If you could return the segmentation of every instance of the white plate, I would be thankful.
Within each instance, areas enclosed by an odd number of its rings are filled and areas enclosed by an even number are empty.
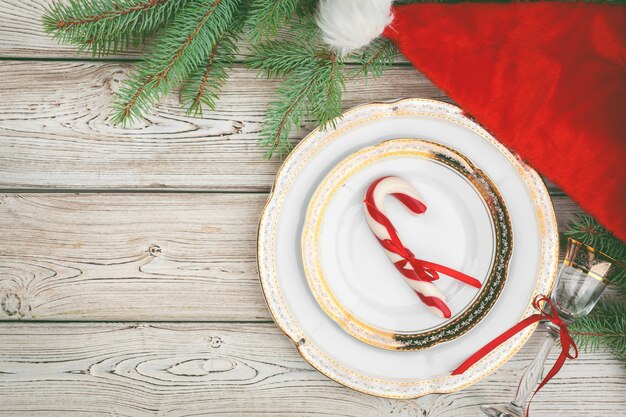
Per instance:
[[[302,356],[313,366],[336,381],[357,390],[375,395],[398,398],[410,398],[434,392],[452,392],[476,382],[500,366],[521,347],[535,328],[530,327],[509,340],[462,375],[452,377],[449,373],[473,352],[532,312],[531,300],[536,293],[549,293],[555,277],[558,258],[558,244],[556,223],[549,195],[537,173],[520,162],[482,128],[464,116],[456,106],[430,100],[408,99],[390,103],[376,103],[362,106],[346,112],[333,130],[312,132],[294,149],[277,174],[275,185],[261,218],[258,239],[258,262],[261,281],[269,308],[278,326],[293,340]],[[510,211],[514,242],[507,283],[497,303],[486,317],[472,330],[455,340],[425,350],[406,352],[381,349],[365,344],[346,333],[322,311],[309,290],[302,267],[299,245],[306,208],[315,189],[331,168],[348,155],[362,148],[395,138],[419,138],[443,144],[465,155],[492,179],[500,191]]]
[[[314,193],[308,208],[302,235],[302,255],[304,269],[310,289],[323,310],[351,335],[369,344],[388,349],[420,350],[459,337],[477,324],[491,310],[505,283],[508,263],[512,249],[511,227],[507,209],[499,192],[491,180],[468,159],[449,148],[432,142],[414,139],[395,139],[363,149],[347,157],[331,170]],[[470,275],[482,283],[482,288],[477,289],[442,275],[435,283],[442,291],[453,314],[449,319],[440,318],[428,311],[387,257],[369,228],[364,216],[363,201],[367,189],[374,180],[386,176],[398,176],[412,184],[428,208],[424,214],[412,217],[401,204],[390,198],[385,206],[403,242],[420,258],[447,266]]]

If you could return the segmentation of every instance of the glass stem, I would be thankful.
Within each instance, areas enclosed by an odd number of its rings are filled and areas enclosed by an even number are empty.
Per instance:
[[[559,335],[558,331],[551,327],[549,323],[546,326],[548,331],[544,342],[536,356],[530,364],[526,368],[519,383],[514,400],[509,404],[508,408],[517,415],[523,416],[524,405],[532,394],[534,389],[542,379],[544,371],[544,366],[547,358]]]

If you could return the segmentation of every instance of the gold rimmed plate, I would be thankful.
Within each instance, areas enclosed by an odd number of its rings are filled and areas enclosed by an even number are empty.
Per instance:
[[[455,339],[470,330],[490,311],[505,285],[508,264],[512,251],[512,231],[506,204],[492,180],[468,159],[453,149],[434,142],[415,139],[395,139],[355,152],[336,165],[322,181],[312,197],[304,222],[301,245],[303,266],[311,292],[323,310],[349,334],[371,345],[392,350],[417,350]],[[443,319],[429,312],[388,259],[369,229],[363,214],[362,203],[365,191],[374,180],[386,176],[398,176],[408,181],[422,196],[429,210],[418,218],[408,215],[400,204],[387,203],[387,208],[403,240],[418,257],[450,267],[477,278],[482,284],[480,291],[445,276],[435,283],[446,296],[446,302],[454,313],[450,319]]]
[[[411,398],[434,392],[453,392],[476,382],[500,366],[518,350],[533,331],[533,325],[507,341],[462,375],[449,375],[468,355],[534,311],[531,304],[534,294],[549,292],[554,280],[558,258],[557,229],[550,198],[540,177],[508,151],[483,129],[467,117],[455,106],[430,100],[406,99],[393,102],[369,104],[350,110],[337,120],[333,129],[312,131],[291,153],[277,174],[274,186],[260,220],[258,239],[258,264],[261,283],[268,306],[276,323],[293,342],[304,359],[321,372],[339,383],[369,394],[395,398]],[[301,255],[302,228],[310,200],[323,179],[343,159],[362,149],[396,138],[417,138],[444,145],[464,155],[493,181],[508,209],[514,239],[506,282],[498,299],[489,312],[472,329],[456,339],[420,350],[388,350],[369,345],[351,336],[323,311],[308,286]],[[425,250],[417,245],[405,233],[402,237],[415,252]],[[403,213],[393,214],[393,221],[402,222]],[[398,228],[406,229],[399,223]]]

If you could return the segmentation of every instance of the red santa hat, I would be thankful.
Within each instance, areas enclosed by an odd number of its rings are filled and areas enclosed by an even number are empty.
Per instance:
[[[626,242],[626,7],[619,5],[561,2],[495,3],[463,3],[457,4],[423,3],[393,6],[391,0],[321,0],[318,12],[318,23],[325,41],[343,55],[364,46],[380,35],[390,38],[410,62],[501,141],[561,188],[616,235]]]

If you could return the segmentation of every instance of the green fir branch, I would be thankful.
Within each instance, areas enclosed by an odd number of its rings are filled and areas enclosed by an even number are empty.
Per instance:
[[[617,297],[601,300],[591,314],[570,325],[570,332],[580,350],[587,351],[595,351],[601,348],[609,349],[617,359],[626,362],[626,301]]]
[[[343,70],[344,64],[333,54],[327,52],[314,50],[305,44],[289,43],[294,48],[293,52],[305,50],[309,52],[304,60],[304,55],[300,58],[302,65],[296,67],[284,66],[277,62],[275,67],[263,67],[262,71],[271,74],[287,74],[287,79],[277,88],[277,100],[271,102],[268,108],[261,131],[259,144],[267,149],[266,157],[271,157],[275,152],[281,157],[290,151],[292,146],[288,136],[292,128],[300,126],[303,119],[307,114],[312,113],[323,127],[341,114],[341,95],[344,88],[343,79]]]
[[[276,152],[281,157],[286,154],[291,150],[292,146],[289,140],[289,133],[292,128],[301,124],[301,119],[307,113],[306,101],[311,89],[311,84],[301,84],[297,78],[293,77],[284,82],[277,90],[276,94],[279,100],[274,101],[269,104],[261,130],[260,135],[259,145],[267,149],[266,156],[268,159]]]
[[[249,28],[248,35],[253,43],[257,43],[263,40],[267,40],[278,33],[279,29],[286,25],[299,8],[302,0],[257,0],[252,3],[248,25]]]
[[[138,120],[161,98],[170,92],[195,70],[206,64],[216,43],[234,19],[240,0],[194,0],[178,13],[175,19],[154,43],[154,47],[145,60],[138,64],[136,71],[118,92],[112,117],[113,123],[123,125]]]
[[[325,48],[327,47],[321,40],[319,28],[317,25],[316,16],[316,11],[313,12],[298,14],[292,18],[289,22],[288,30],[287,31],[291,40],[295,40],[306,43],[319,48]]]
[[[315,56],[317,49],[308,43],[295,41],[285,41],[275,40],[261,43],[253,47],[251,55],[246,62],[246,66],[259,71],[259,76],[264,76],[268,78],[275,77],[283,77],[298,69],[311,65],[311,59]]]
[[[233,65],[237,51],[237,46],[236,44],[237,36],[236,32],[228,31],[215,43],[205,64],[192,72],[188,78],[183,84],[181,90],[181,95],[183,103],[187,108],[186,114],[194,116],[202,116],[203,112],[203,105],[214,111],[215,106],[222,87],[228,78],[228,69]]]
[[[329,124],[335,128],[335,119],[341,115],[341,104],[342,92],[345,88],[343,71],[344,65],[340,59],[333,53],[321,53],[319,58],[318,75],[312,80],[313,84],[310,102],[310,111],[313,113],[323,129]]]
[[[91,50],[94,55],[103,55],[132,46],[136,46],[169,22],[188,1],[184,0],[119,0],[114,2],[106,0],[70,0],[66,2],[54,2],[49,5],[43,17],[44,29],[53,35],[55,39],[61,43],[70,43],[80,45],[81,50]]]
[[[384,72],[392,66],[399,54],[398,50],[390,40],[383,38],[379,38],[374,41],[357,54],[353,54],[352,58],[359,64],[358,68],[354,75],[363,74],[366,78],[372,76],[370,77],[376,78],[381,76]]]
[[[222,88],[229,76],[229,70],[236,61],[236,56],[239,50],[237,43],[240,39],[240,33],[243,29],[249,12],[249,2],[242,2],[236,13],[232,22],[229,27],[213,47],[205,64],[195,69],[182,84],[181,91],[181,101],[187,107],[186,114],[196,117],[202,117],[204,105],[214,111]]]
[[[289,27],[289,32],[292,33],[294,29],[305,25],[311,40],[315,36],[307,22],[314,22],[314,18],[317,7],[318,0],[253,0],[251,6],[250,15],[247,24],[249,38],[253,44],[268,40],[277,35],[280,29],[284,27]]]

